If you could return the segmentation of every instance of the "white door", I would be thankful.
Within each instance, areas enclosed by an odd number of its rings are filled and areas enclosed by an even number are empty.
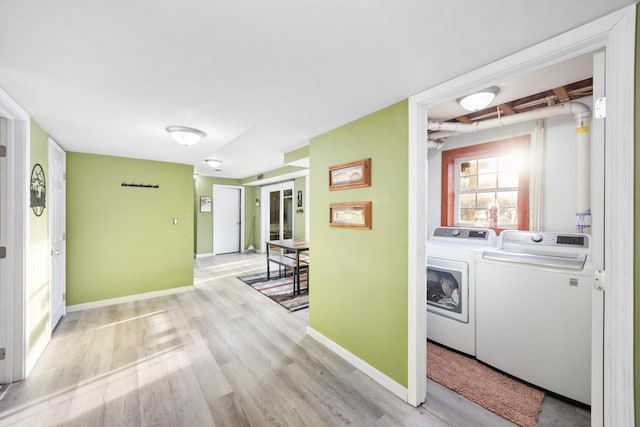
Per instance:
[[[66,197],[65,186],[65,173],[66,157],[65,153],[53,140],[49,139],[48,157],[49,167],[49,179],[50,235],[51,257],[51,277],[50,281],[51,291],[51,304],[50,311],[52,331],[60,320],[66,313],[66,241],[66,224],[65,201]]]
[[[240,251],[241,227],[241,189],[235,187],[219,186],[215,185],[213,192],[213,201],[214,223],[213,230],[214,254],[234,253]]]

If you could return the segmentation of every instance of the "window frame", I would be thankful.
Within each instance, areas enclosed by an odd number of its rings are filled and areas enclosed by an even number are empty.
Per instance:
[[[441,225],[446,226],[456,226],[455,219],[456,160],[463,158],[493,157],[515,152],[525,153],[528,160],[531,138],[530,134],[514,137],[442,151],[441,208]],[[519,172],[518,183],[518,202],[517,230],[529,230],[529,164],[527,160]],[[507,228],[501,227],[491,228],[498,234]]]

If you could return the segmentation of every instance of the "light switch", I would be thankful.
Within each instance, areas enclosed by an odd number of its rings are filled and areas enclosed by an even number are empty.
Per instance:
[[[173,224],[176,225],[178,224],[178,218],[173,218]]]

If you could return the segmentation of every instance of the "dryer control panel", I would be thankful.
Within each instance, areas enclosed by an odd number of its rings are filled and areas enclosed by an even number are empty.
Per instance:
[[[589,248],[589,236],[584,234],[572,233],[536,232],[531,232],[507,230],[502,233],[502,243],[503,247],[507,247],[511,245],[517,245],[533,247],[535,246],[556,247],[564,247],[580,249],[585,249]]]

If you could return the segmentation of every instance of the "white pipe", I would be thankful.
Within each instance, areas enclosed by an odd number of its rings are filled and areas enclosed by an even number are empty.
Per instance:
[[[567,114],[575,114],[576,118],[583,117],[591,117],[591,111],[589,107],[584,104],[577,102],[567,102],[565,103],[556,105],[549,107],[529,111],[512,115],[502,116],[499,118],[483,121],[474,122],[469,124],[465,123],[451,122],[438,122],[428,121],[427,126],[427,130],[432,131],[444,131],[458,133],[469,133],[481,130],[505,126]],[[433,139],[443,137],[436,135],[429,135]]]
[[[590,183],[591,160],[590,151],[591,153],[590,138],[590,117],[576,117],[576,155],[577,161],[576,165],[577,185],[576,224],[578,233],[589,233],[591,226],[590,193],[591,181]]]
[[[431,139],[429,139],[428,142],[428,148],[431,149],[441,149],[444,144],[444,142]]]

